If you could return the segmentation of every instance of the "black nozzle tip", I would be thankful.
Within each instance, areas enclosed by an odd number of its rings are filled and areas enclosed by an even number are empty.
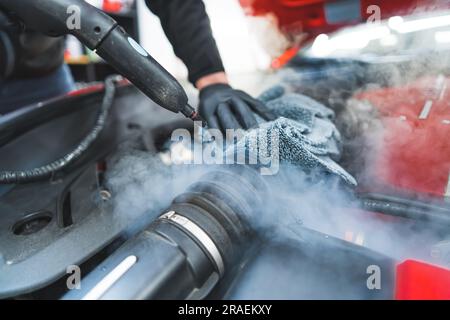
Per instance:
[[[195,122],[201,122],[203,128],[206,128],[207,125],[205,121],[204,120],[195,109],[188,104],[186,104],[186,105],[181,111],[181,113],[187,117]]]

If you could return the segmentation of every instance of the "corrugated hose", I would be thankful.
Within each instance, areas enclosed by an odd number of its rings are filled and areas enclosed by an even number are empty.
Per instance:
[[[95,141],[103,130],[111,108],[113,104],[116,88],[115,86],[116,76],[106,78],[105,83],[105,91],[100,110],[94,126],[91,130],[73,150],[62,157],[48,164],[28,170],[14,171],[0,171],[0,184],[21,184],[34,182],[50,178],[58,171],[66,167],[80,157]]]

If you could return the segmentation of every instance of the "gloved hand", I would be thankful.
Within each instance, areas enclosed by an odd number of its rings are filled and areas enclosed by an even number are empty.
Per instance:
[[[258,123],[255,115],[258,115],[268,122],[276,119],[275,115],[265,106],[263,102],[253,98],[243,91],[233,89],[230,85],[220,83],[207,86],[200,91],[200,98],[199,113],[205,119],[208,124],[209,128],[215,128],[220,129],[223,133],[227,129],[242,129],[246,130],[252,128],[257,127]]]

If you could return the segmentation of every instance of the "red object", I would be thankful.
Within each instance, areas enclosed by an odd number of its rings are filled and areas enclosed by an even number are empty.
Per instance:
[[[286,65],[292,58],[296,56],[300,48],[299,46],[295,46],[286,50],[283,54],[276,58],[272,61],[271,66],[274,69],[278,69]]]
[[[392,16],[399,15],[406,15],[418,10],[428,10],[433,11],[450,7],[450,2],[445,3],[439,0],[398,0],[394,1],[372,0],[355,0],[355,2],[359,1],[359,12],[353,12],[352,16],[359,17],[350,21],[338,23],[331,21],[327,21],[326,10],[327,5],[343,3],[349,1],[335,0],[239,0],[247,14],[257,16],[274,15],[277,19],[278,25],[281,31],[293,35],[305,32],[308,36],[307,41],[322,33],[329,33],[342,27],[367,21],[375,13],[370,9],[374,6],[379,6],[380,19],[386,19]]]
[[[75,90],[72,91],[67,94],[69,96],[76,96],[83,95],[99,91],[103,90],[104,86],[103,84],[94,84],[96,85],[89,86],[81,89]]]
[[[97,172],[105,173],[103,172],[105,172],[107,168],[107,164],[106,161],[102,160],[102,161],[97,162]]]
[[[355,0],[351,1],[347,0],[239,0],[248,15],[259,16],[271,16],[275,17],[280,31],[292,39],[294,47],[288,50],[281,56],[275,59],[272,63],[272,68],[279,68],[286,64],[296,54],[293,54],[293,48],[299,48],[308,41],[312,40],[321,33],[330,33],[344,27],[378,19],[387,19],[393,16],[400,15],[407,15],[419,11],[434,11],[450,8],[450,2],[445,2],[438,0],[398,0],[394,1],[372,0]]]
[[[66,95],[71,96],[76,96],[89,94],[95,92],[101,91],[105,88],[103,83],[99,83],[91,85],[90,85],[81,89],[73,90]],[[120,87],[125,86],[131,85],[131,83],[126,79],[124,78],[117,82],[116,81],[116,86]]]
[[[418,261],[408,260],[397,266],[396,277],[396,286],[395,299],[400,300],[450,300],[450,270]]]
[[[372,191],[383,191],[385,186],[418,194],[425,194],[438,197],[450,196],[450,101],[449,97],[450,79],[442,76],[423,78],[412,84],[405,86],[378,89],[364,92],[355,97],[360,100],[370,104],[379,111],[383,127],[381,135],[375,139],[377,143],[371,156],[370,171],[372,177],[371,184],[362,187]]]
[[[113,13],[117,13],[121,11],[123,7],[123,5],[122,0],[103,0],[103,10],[106,12]]]

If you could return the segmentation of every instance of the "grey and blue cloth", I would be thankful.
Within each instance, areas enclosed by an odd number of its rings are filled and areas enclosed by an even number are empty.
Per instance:
[[[271,150],[260,150],[260,148],[274,149],[269,142],[275,132],[278,137],[278,150],[280,163],[287,163],[302,167],[306,170],[322,169],[341,178],[346,183],[353,186],[357,184],[356,180],[336,162],[340,157],[342,150],[341,136],[333,122],[335,115],[334,111],[314,100],[306,96],[294,93],[289,93],[281,86],[276,86],[264,92],[259,98],[279,118],[269,122],[261,122],[259,127],[248,131],[236,144],[237,150],[245,149],[250,154],[268,154]]]

